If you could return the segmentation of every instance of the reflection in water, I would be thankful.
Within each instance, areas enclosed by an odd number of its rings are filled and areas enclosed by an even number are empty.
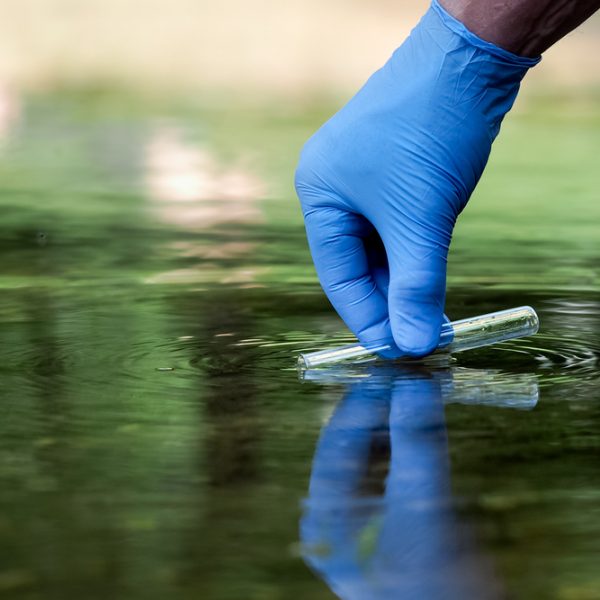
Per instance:
[[[242,167],[234,166],[223,167],[207,149],[195,145],[186,140],[182,132],[173,127],[162,127],[157,130],[147,146],[145,153],[145,174],[147,192],[152,202],[152,212],[160,222],[193,233],[207,232],[221,226],[234,227],[238,225],[258,224],[263,222],[263,216],[258,204],[259,199],[265,197],[266,189],[264,182]],[[207,244],[196,241],[176,241],[171,247],[180,258],[196,261],[195,265],[158,274],[150,279],[148,283],[186,283],[205,280],[207,262],[228,259],[241,259],[255,249],[255,244],[244,240],[236,231],[230,231],[229,239]],[[220,283],[253,284],[256,274],[254,269],[239,268],[221,278]]]
[[[233,167],[222,168],[211,153],[186,141],[180,131],[171,127],[162,127],[152,137],[146,149],[146,179],[149,195],[156,202],[158,215],[164,222],[193,230],[201,230],[226,223],[250,223],[262,221],[261,214],[256,204],[257,200],[265,195],[265,186],[259,179],[241,168]]]
[[[351,383],[343,400],[324,429],[314,457],[309,494],[301,524],[301,534],[305,560],[328,584],[339,597],[345,600],[429,599],[502,598],[503,594],[489,562],[476,548],[467,527],[458,520],[452,509],[444,403],[466,397],[468,404],[475,401],[474,390],[479,390],[485,404],[504,406],[531,408],[537,403],[538,391],[535,378],[499,379],[498,373],[486,376],[484,372],[461,373],[455,378],[451,370],[401,369],[383,368]]]

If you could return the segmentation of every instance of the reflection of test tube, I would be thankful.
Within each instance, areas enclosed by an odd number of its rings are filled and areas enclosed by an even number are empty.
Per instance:
[[[534,335],[539,330],[539,319],[533,308],[525,306],[447,323],[442,326],[440,341],[436,351],[458,352],[488,346],[507,340]],[[377,353],[393,350],[391,345],[375,343],[367,346],[357,344],[311,353],[301,354],[298,359],[298,366],[302,369],[309,369],[351,361],[375,360]]]

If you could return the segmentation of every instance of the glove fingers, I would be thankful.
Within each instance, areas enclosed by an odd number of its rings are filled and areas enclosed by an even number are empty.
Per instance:
[[[391,499],[395,497],[400,510],[410,512],[415,503],[440,499],[443,495],[444,484],[447,479],[445,475],[447,467],[444,407],[441,383],[437,378],[425,373],[415,374],[410,377],[397,378],[393,384],[391,406],[389,418],[390,436],[392,446],[390,468],[386,484],[386,496]],[[425,513],[417,510],[413,515],[421,514],[426,519]]]
[[[364,240],[373,232],[373,228],[367,220],[360,216],[337,208],[324,207],[310,210],[304,215],[308,239],[318,276],[329,299],[340,316],[362,343],[367,343],[385,340],[392,342],[392,335],[388,315],[387,298],[377,286],[365,246]],[[385,276],[380,273],[378,277],[385,280]]]
[[[401,351],[409,356],[420,357],[428,354],[435,350],[439,342],[441,327],[446,318],[444,314],[447,258],[447,250],[440,246],[427,250],[420,245],[411,244],[409,248],[400,249],[396,243],[394,253],[388,252],[390,259],[390,284],[388,298],[390,321],[395,342]]]
[[[383,296],[387,299],[388,295],[390,275],[389,274],[389,265],[384,245],[378,233],[374,229],[372,234],[365,238],[363,241],[367,255],[370,270],[378,288],[381,292]]]

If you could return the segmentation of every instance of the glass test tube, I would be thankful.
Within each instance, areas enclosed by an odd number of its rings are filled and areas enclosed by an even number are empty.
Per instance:
[[[436,351],[458,352],[488,346],[507,340],[534,335],[539,330],[539,319],[534,309],[528,306],[520,307],[447,323],[442,326],[440,341]],[[304,353],[299,356],[298,363],[299,368],[306,369],[316,368],[351,361],[357,361],[367,359],[374,360],[378,353],[393,349],[389,344],[375,344],[367,346],[356,344],[310,353]]]

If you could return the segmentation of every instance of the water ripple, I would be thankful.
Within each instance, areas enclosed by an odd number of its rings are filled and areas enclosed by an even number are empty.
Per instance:
[[[49,382],[77,384],[82,387],[99,386],[117,381],[140,390],[185,389],[200,378],[204,385],[220,385],[223,378],[257,374],[272,379],[280,376],[283,371],[296,371],[296,359],[299,353],[352,343],[353,339],[348,333],[317,334],[295,331],[279,336],[242,338],[234,334],[214,337],[208,340],[193,336],[186,336],[158,341],[152,337],[130,343],[115,344],[108,352],[91,351],[89,345],[79,344],[73,340],[55,340],[51,348],[21,347],[12,351],[4,349],[0,370],[4,373],[36,387],[45,387]],[[457,354],[453,357],[458,366],[474,368],[498,368],[510,372],[528,372],[537,374],[542,382],[597,378],[599,370],[600,347],[580,340],[542,333],[530,339],[510,341],[477,351]]]

